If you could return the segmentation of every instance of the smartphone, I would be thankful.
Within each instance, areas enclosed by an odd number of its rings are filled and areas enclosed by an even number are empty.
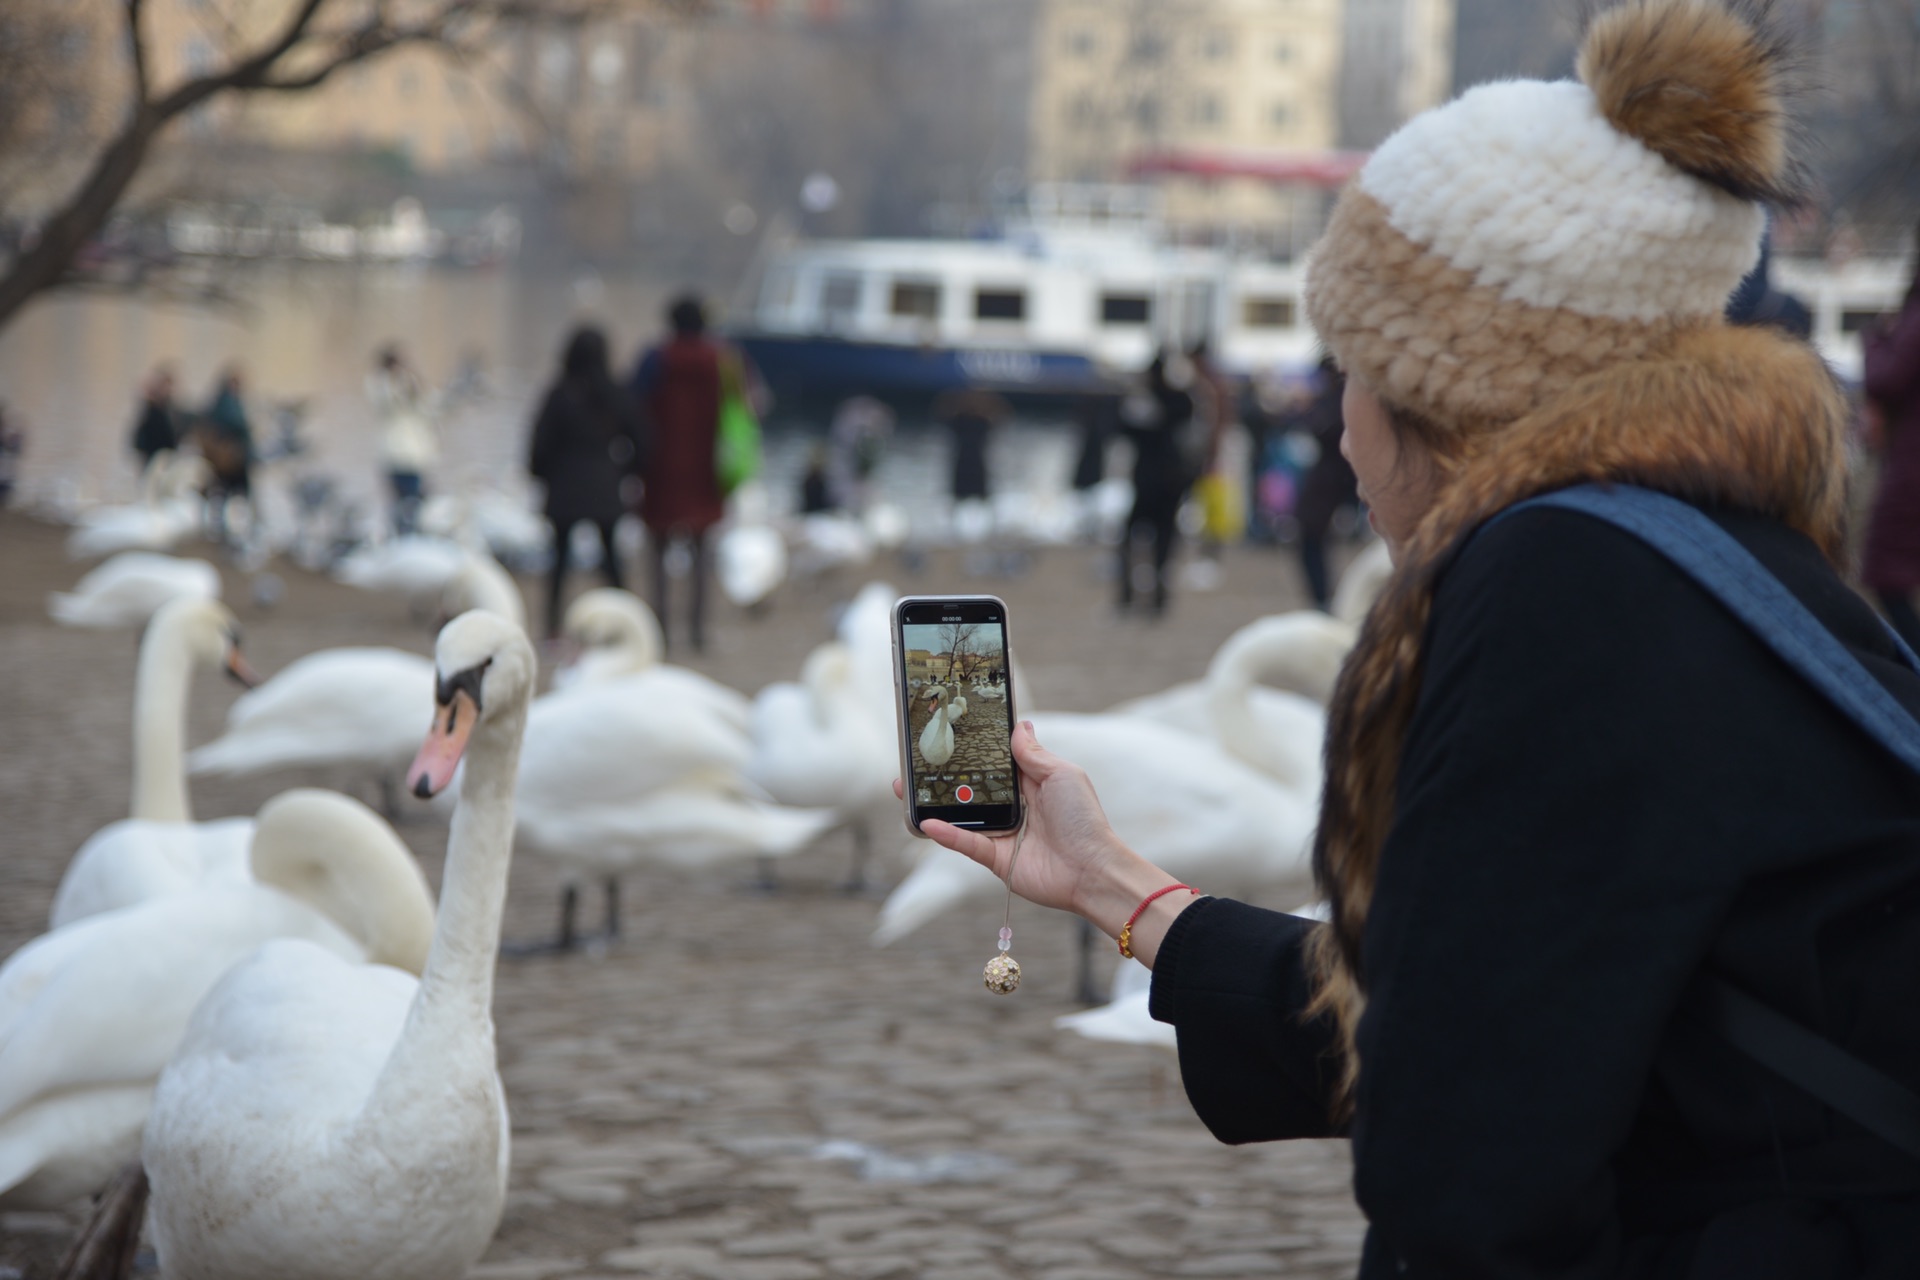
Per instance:
[[[1016,713],[1006,603],[995,596],[908,596],[895,604],[892,644],[906,824],[918,836],[924,820],[935,819],[986,832],[1011,831],[1021,823],[1020,791],[1010,744]]]

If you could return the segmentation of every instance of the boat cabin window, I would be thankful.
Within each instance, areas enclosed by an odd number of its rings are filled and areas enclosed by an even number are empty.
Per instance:
[[[1243,299],[1242,310],[1242,323],[1246,329],[1269,329],[1290,328],[1294,325],[1295,304],[1293,299],[1288,297],[1268,297],[1250,296]]]
[[[940,312],[941,290],[937,283],[929,281],[907,280],[895,280],[891,287],[890,314],[895,317],[930,320],[937,320]]]
[[[974,315],[976,320],[1005,321],[1024,321],[1026,314],[1026,292],[1022,289],[980,288],[974,292]]]
[[[1843,309],[1840,316],[1840,331],[1844,334],[1853,334],[1867,329],[1882,319],[1888,313],[1877,309]]]
[[[1151,301],[1148,296],[1139,294],[1107,293],[1100,297],[1100,322],[1104,325],[1147,325],[1151,319]]]
[[[823,318],[829,321],[849,319],[858,311],[862,292],[862,278],[858,273],[844,272],[831,272],[824,276],[821,288],[820,310]]]

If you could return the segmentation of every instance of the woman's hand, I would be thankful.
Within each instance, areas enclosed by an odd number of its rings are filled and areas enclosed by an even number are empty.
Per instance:
[[[1077,913],[1115,937],[1130,911],[1148,893],[1174,880],[1126,846],[1111,828],[1085,771],[1040,746],[1030,722],[1023,721],[1012,734],[1012,751],[1020,773],[1026,820],[1017,863],[1013,862],[1016,833],[991,836],[930,819],[920,824],[927,837],[986,866],[1005,882],[1011,864],[1013,892],[1034,903]]]

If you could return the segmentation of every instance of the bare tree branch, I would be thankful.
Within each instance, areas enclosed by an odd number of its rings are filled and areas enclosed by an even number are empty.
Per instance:
[[[137,109],[145,104],[149,91],[149,76],[146,45],[141,29],[141,16],[145,0],[125,0],[124,8],[126,35],[134,80],[134,100]]]

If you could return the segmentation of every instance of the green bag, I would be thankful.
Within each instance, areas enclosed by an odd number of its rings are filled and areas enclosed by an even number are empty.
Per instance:
[[[715,470],[722,496],[728,496],[759,473],[763,462],[761,425],[746,395],[743,372],[738,358],[730,354],[721,359],[721,399],[715,446]]]

